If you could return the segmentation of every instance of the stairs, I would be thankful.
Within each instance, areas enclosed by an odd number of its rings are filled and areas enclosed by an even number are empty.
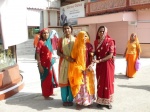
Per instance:
[[[17,56],[28,55],[33,55],[34,57],[35,52],[35,48],[33,46],[33,41],[35,40],[31,39],[27,39],[29,40],[25,42],[17,45]]]

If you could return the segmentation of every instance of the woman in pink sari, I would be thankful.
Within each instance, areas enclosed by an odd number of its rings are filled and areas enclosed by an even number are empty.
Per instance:
[[[92,61],[96,63],[96,69],[97,87],[97,98],[96,103],[98,103],[98,105],[96,106],[101,107],[105,106],[109,109],[113,108],[111,104],[113,100],[114,88],[114,68],[115,70],[114,57],[116,54],[115,49],[115,41],[111,38],[108,36],[106,27],[104,26],[100,26],[97,32],[96,39],[94,42],[95,50],[96,59]]]

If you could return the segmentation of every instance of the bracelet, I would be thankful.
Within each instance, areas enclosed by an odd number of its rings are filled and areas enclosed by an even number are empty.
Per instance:
[[[64,57],[68,60],[69,57],[67,56]]]
[[[99,61],[99,63],[103,61],[101,58]]]

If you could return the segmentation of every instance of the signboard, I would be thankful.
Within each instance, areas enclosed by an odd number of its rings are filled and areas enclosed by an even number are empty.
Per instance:
[[[84,0],[83,2],[79,2],[69,5],[64,6],[60,8],[60,22],[61,26],[65,23],[70,23],[72,25],[76,25],[77,23],[77,18],[81,17],[85,17]]]

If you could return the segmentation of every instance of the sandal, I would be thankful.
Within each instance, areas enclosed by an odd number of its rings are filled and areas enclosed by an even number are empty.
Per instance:
[[[44,97],[46,101],[47,100],[53,100],[55,98],[49,97]]]
[[[68,106],[68,102],[63,102],[63,106]]]
[[[102,108],[103,106],[104,105],[98,104],[97,103],[97,108]]]
[[[112,105],[111,104],[106,106],[108,109],[112,109]]]
[[[76,103],[76,108],[77,110],[81,110],[82,109],[81,105],[77,104]]]
[[[73,102],[67,102],[68,104],[68,106],[73,106]]]

